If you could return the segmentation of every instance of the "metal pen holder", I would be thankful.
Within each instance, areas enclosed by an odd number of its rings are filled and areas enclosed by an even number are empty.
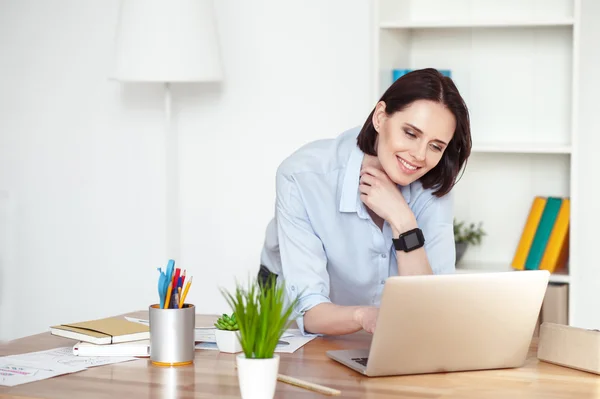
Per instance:
[[[181,308],[169,309],[162,309],[157,303],[149,307],[150,351],[150,359],[153,365],[162,366],[182,366],[192,364],[194,360],[195,352],[195,306],[191,304],[184,304]]]

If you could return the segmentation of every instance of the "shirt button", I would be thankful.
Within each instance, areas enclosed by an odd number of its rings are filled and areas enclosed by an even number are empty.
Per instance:
[[[381,256],[382,258],[386,258],[388,256],[384,253],[382,253]]]
[[[381,280],[380,282],[383,286],[385,284],[385,280]]]

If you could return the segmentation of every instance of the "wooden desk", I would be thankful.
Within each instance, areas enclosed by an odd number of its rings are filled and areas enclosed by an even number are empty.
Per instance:
[[[600,397],[600,376],[538,361],[536,357],[536,341],[533,342],[525,366],[518,369],[497,370],[391,377],[367,378],[327,358],[325,350],[366,347],[371,337],[364,332],[351,335],[333,338],[317,338],[292,354],[281,354],[280,373],[341,390],[342,397],[357,398],[456,398],[467,399],[496,398],[500,399],[535,398],[583,398]],[[175,369],[152,367],[147,359],[93,368],[77,373],[14,387],[0,387],[0,398],[75,398],[82,399],[99,397],[106,398],[240,398],[235,365],[235,355],[205,350],[196,352],[195,365]],[[57,347],[73,345],[74,341],[44,333],[0,345],[0,356],[49,349]],[[287,384],[278,381],[275,398],[290,398],[327,397],[323,395]],[[199,316],[198,321],[209,326],[216,316]],[[147,318],[147,312],[136,312],[131,316]]]

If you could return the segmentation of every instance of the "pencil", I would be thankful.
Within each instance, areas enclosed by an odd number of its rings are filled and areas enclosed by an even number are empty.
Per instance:
[[[305,381],[292,377],[281,374],[278,374],[278,379],[279,381],[293,385],[310,390],[324,394],[333,396],[337,396],[341,395],[341,391],[335,389]]]
[[[169,308],[170,298],[171,300],[172,286],[173,278],[172,276],[171,281],[168,286],[166,297],[165,305],[164,309],[168,309]]]
[[[179,307],[180,309],[183,305],[187,295],[189,289],[193,279],[193,277],[192,275],[186,285],[179,303]]]

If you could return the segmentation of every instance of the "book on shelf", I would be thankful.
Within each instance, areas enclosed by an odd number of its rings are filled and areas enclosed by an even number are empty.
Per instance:
[[[120,317],[112,317],[75,323],[57,325],[50,328],[51,334],[63,337],[100,345],[120,343],[141,340],[145,340],[150,338],[149,327],[139,323],[132,322]]]
[[[552,273],[566,267],[568,261],[569,243],[570,199],[561,197],[550,197],[536,196],[533,200],[526,220],[511,264],[512,268],[519,270],[547,270]]]

